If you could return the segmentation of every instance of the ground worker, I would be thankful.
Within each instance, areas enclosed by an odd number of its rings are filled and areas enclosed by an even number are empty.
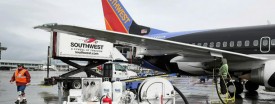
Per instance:
[[[222,60],[222,64],[220,68],[219,69],[220,80],[221,94],[225,94],[227,92],[226,88],[226,84],[225,81],[227,81],[228,70],[228,66],[227,61],[224,57]]]
[[[12,85],[15,80],[17,88],[18,95],[19,93],[18,98],[15,103],[18,104],[19,102],[22,103],[26,103],[27,101],[25,95],[25,90],[26,86],[30,85],[30,81],[31,77],[29,73],[24,67],[22,64],[18,64],[18,69],[16,70],[11,78],[10,82],[11,82]]]

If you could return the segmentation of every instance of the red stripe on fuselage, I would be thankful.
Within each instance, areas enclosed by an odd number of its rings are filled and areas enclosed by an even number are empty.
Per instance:
[[[119,18],[116,14],[116,13],[111,6],[107,0],[102,0],[102,4],[103,8],[104,16],[110,27],[106,27],[109,28],[110,28],[114,31],[126,33],[128,33],[128,31],[125,27],[123,23],[121,22]]]

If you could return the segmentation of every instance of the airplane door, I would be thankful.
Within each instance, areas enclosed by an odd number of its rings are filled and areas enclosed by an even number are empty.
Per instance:
[[[263,53],[268,53],[270,50],[270,37],[262,37],[260,40],[260,51]]]

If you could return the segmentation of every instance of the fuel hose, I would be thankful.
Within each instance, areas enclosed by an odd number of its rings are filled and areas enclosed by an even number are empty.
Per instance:
[[[178,88],[173,85],[173,87],[175,90],[181,97],[185,103],[185,104],[189,104],[186,98],[183,94]]]

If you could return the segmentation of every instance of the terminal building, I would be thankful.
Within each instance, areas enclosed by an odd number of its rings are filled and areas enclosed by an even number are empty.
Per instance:
[[[42,62],[36,61],[27,61],[11,60],[0,60],[0,70],[14,70],[16,69],[18,64],[23,64],[26,69],[31,70],[39,71],[43,71],[47,70],[47,66],[45,62],[41,61]],[[56,64],[51,64],[49,67],[50,70],[53,71],[66,71],[73,70],[77,69],[64,63],[54,63]]]
[[[0,60],[0,70],[11,70],[16,69],[18,64],[23,64],[25,68],[29,69],[30,70],[38,70],[42,68],[43,66],[42,60],[41,62],[33,61],[27,61],[11,60]]]

